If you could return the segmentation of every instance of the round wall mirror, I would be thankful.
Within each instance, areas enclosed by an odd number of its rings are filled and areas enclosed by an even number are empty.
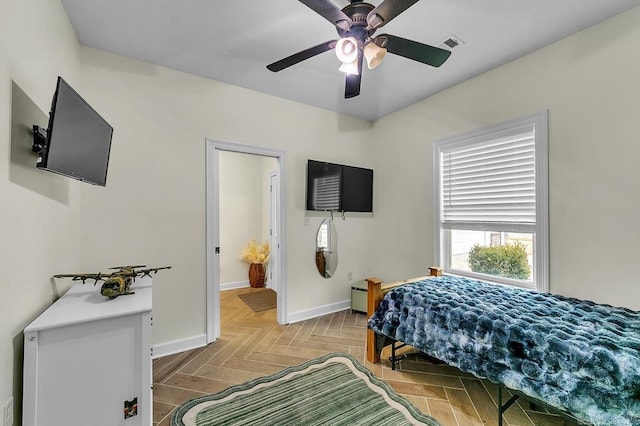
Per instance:
[[[330,278],[334,273],[337,267],[338,260],[337,251],[337,235],[332,219],[324,219],[318,230],[316,240],[316,248],[315,259],[316,265],[321,276],[325,278]]]

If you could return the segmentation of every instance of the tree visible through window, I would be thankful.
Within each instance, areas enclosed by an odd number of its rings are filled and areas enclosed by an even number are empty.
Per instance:
[[[447,272],[548,291],[547,148],[547,116],[546,112],[437,141],[434,146],[436,194],[436,260]]]

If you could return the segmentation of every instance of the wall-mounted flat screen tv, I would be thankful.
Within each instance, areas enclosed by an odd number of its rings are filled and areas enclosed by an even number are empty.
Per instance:
[[[43,169],[96,185],[105,186],[107,173],[113,129],[111,125],[84,100],[62,77],[58,77],[56,89],[53,97],[48,126],[40,137],[44,136],[45,142],[40,146],[39,155],[36,166]],[[34,138],[38,131],[34,125]]]
[[[307,178],[306,209],[310,211],[333,211],[356,212],[372,212],[373,184],[373,170],[369,169],[312,160],[308,160],[307,167]]]

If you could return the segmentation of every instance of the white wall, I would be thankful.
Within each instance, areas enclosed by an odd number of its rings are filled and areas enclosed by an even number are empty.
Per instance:
[[[58,74],[64,74],[73,86],[79,83],[78,59],[78,44],[61,5],[56,1],[27,2],[16,0],[0,0],[0,198],[1,202],[0,217],[0,400],[2,407],[11,395],[15,395],[17,411],[20,407],[23,346],[22,329],[51,303],[54,293],[50,280],[53,273],[77,270],[82,265],[78,258],[78,230],[76,226],[79,212],[80,183],[63,179],[35,169],[35,157],[31,157],[32,167],[27,168],[9,159],[16,156],[28,155],[29,146],[11,147],[11,115],[12,79],[42,111],[48,112]],[[47,187],[57,196],[50,196],[36,190]],[[60,282],[59,291],[66,291],[68,283]]]
[[[544,110],[549,109],[550,259],[550,287],[552,292],[640,309],[640,286],[636,285],[640,208],[640,147],[637,122],[640,115],[640,45],[640,8],[636,8],[610,20],[438,94],[376,122],[374,134],[375,166],[378,178],[376,212],[376,245],[385,249],[374,252],[375,273],[390,281],[424,273],[424,268],[433,262],[432,144],[437,139]]]

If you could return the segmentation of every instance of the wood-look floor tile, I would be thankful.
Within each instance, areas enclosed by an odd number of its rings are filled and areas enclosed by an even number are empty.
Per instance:
[[[232,385],[260,376],[268,375],[328,353],[343,352],[351,354],[375,375],[388,383],[397,393],[406,397],[423,413],[433,416],[443,426],[496,425],[497,412],[493,411],[497,397],[497,387],[488,381],[482,381],[451,366],[431,364],[422,360],[404,359],[397,370],[392,372],[388,358],[390,350],[385,349],[380,363],[372,364],[367,361],[365,347],[367,318],[365,314],[343,311],[292,324],[280,325],[276,322],[276,309],[255,313],[239,299],[238,294],[261,290],[245,288],[221,292],[221,337],[214,343],[199,349],[154,360],[154,426],[169,426],[170,412],[191,398],[217,392]],[[504,415],[508,426],[539,426],[574,425],[555,415],[528,409],[526,404],[514,404]],[[406,347],[399,352],[410,352],[412,348]]]
[[[427,401],[432,418],[433,417],[443,426],[459,426],[453,412],[451,404],[446,400],[437,400],[427,399]]]
[[[270,330],[258,329],[252,335],[247,337],[241,344],[240,348],[234,352],[234,357],[239,358],[246,358],[246,356],[253,352],[254,348],[259,344],[266,338]]]
[[[223,350],[232,342],[229,340],[219,339],[219,341],[212,344],[208,345],[201,351],[193,354],[195,355],[189,358],[188,363],[182,366],[179,371],[186,374],[191,374],[194,372],[222,350]]]
[[[463,389],[464,387],[459,377],[419,372],[413,371],[395,370],[395,371],[389,368],[385,368],[383,374],[383,379],[388,380],[405,381],[409,382],[434,385],[444,387]]]
[[[196,397],[205,395],[205,393],[191,389],[182,388],[161,384],[154,384],[153,394],[154,404],[157,402],[178,405]]]
[[[199,391],[203,393],[216,393],[233,385],[234,383],[202,377],[177,373],[170,378],[165,384],[168,386]]]
[[[364,339],[363,340],[363,335],[365,334],[364,330],[358,330],[352,329],[355,331],[346,331],[344,326],[339,330],[328,329],[325,335],[329,337],[333,337],[339,339],[349,339],[357,343],[354,344],[362,344]]]
[[[445,389],[446,394],[450,402],[455,416],[459,426],[478,426],[483,424],[468,395],[466,390],[446,388]]]
[[[153,421],[157,423],[161,421],[171,413],[176,407],[176,405],[164,403],[165,402],[155,401],[153,405]]]
[[[283,330],[271,330],[265,337],[262,341],[258,343],[254,349],[254,352],[269,352],[279,339],[283,332]]]
[[[222,331],[222,335],[225,336],[235,337],[237,334],[252,335],[255,331],[255,327],[251,327],[236,325],[228,327],[227,327]]]
[[[327,335],[323,336],[317,335],[312,335],[309,340],[312,341],[330,344],[344,345],[347,346],[356,346],[363,345],[367,342],[362,339],[354,339],[350,338],[340,337],[331,336],[331,334],[340,334],[332,330],[328,330]]]
[[[236,384],[240,384],[254,379],[263,375],[263,374],[255,372],[211,365],[205,364],[196,372],[195,376],[210,378]]]
[[[308,338],[312,335],[314,329],[317,323],[317,320],[307,320],[303,321],[301,327],[291,341],[306,342]]]
[[[288,325],[286,329],[282,334],[278,340],[276,341],[276,345],[280,345],[285,346],[289,345],[290,343],[295,337],[298,332],[302,326],[300,323],[297,323]]]
[[[272,354],[276,354],[284,356],[294,355],[297,357],[303,358],[307,360],[316,358],[325,355],[328,351],[318,349],[308,348],[293,348],[286,346],[275,345],[271,351]]]
[[[461,380],[475,408],[479,415],[482,422],[489,425],[494,425],[498,424],[498,410],[497,406],[489,395],[479,379],[473,379],[463,378]]]
[[[360,347],[351,346],[349,349],[348,353],[362,363],[363,363],[366,356],[366,351],[364,347]]]
[[[334,344],[322,342],[317,342],[313,336],[305,341],[300,341],[296,339],[292,340],[288,347],[293,348],[307,348],[320,350],[326,352],[324,353],[339,352],[348,353],[350,346],[346,345]]]
[[[170,424],[171,415],[167,415],[161,422],[157,423],[157,426],[170,426],[171,422]]]
[[[367,326],[368,319],[366,314],[355,314],[355,326],[366,328]]]
[[[407,359],[400,362],[400,369],[405,370],[420,371],[430,373],[459,377],[476,378],[472,374],[463,372],[455,367],[444,364],[435,364],[419,360],[413,360]]]
[[[271,329],[272,323],[275,319],[264,320],[264,317],[258,317],[251,319],[246,319],[242,320],[239,324],[244,327],[247,327],[263,329]]]
[[[328,328],[330,329],[339,330],[343,324],[347,311],[342,311],[331,314],[331,320]]]
[[[440,399],[447,400],[447,395],[444,388],[439,386],[428,385],[391,380],[385,380],[385,382],[392,386],[395,391],[402,394],[418,396],[433,399]]]
[[[282,366],[282,370],[286,367],[298,365],[303,363],[309,359],[295,356],[287,355],[281,355],[276,353],[256,352],[254,351],[247,359],[255,361],[262,361],[270,364]]]
[[[240,359],[233,357],[226,361],[223,365],[225,367],[241,370],[240,369],[257,373],[260,373],[260,375],[270,375],[282,370],[283,369],[281,365],[276,365],[267,363],[263,360],[259,361],[254,361],[246,359]]]
[[[232,356],[239,350],[242,344],[245,340],[246,336],[244,337],[236,337],[230,340],[227,345],[223,347],[205,362],[208,364],[221,366]]]
[[[411,402],[414,407],[418,409],[421,413],[426,415],[430,415],[430,411],[428,402],[427,398],[415,396],[413,395],[403,395],[407,400]]]
[[[551,414],[541,413],[533,411],[527,413],[531,418],[535,426],[572,426],[578,424],[570,419]]]
[[[519,403],[514,404],[504,412],[503,417],[504,421],[506,421],[508,425],[527,426],[534,424],[528,415],[522,409]],[[494,402],[497,408],[498,402],[498,385],[495,384],[487,380],[482,380],[483,387],[487,390],[487,393]],[[503,390],[503,398],[502,405],[511,398],[512,394],[507,390]]]
[[[314,330],[313,334],[316,335],[325,335],[328,329],[331,322],[331,317],[330,315],[326,315],[319,318]]]

